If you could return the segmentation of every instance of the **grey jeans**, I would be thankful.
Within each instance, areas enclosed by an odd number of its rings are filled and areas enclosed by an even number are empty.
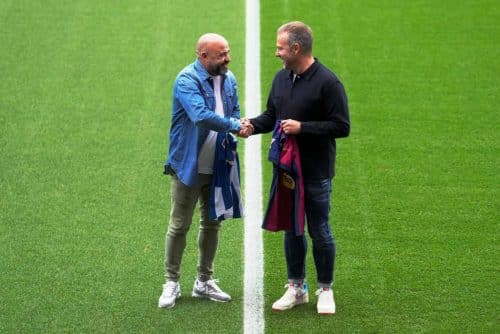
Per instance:
[[[188,187],[178,180],[177,176],[172,175],[171,194],[171,206],[170,219],[165,242],[165,256],[166,280],[178,281],[180,277],[180,269],[183,253],[186,246],[186,237],[192,223],[193,214],[197,203],[199,200],[200,214],[200,223],[198,239],[199,255],[197,270],[199,281],[205,281],[212,279],[214,258],[218,247],[219,237],[219,232],[221,224],[219,221],[211,221],[209,217],[209,207],[210,185],[212,175],[203,174],[199,174],[198,183],[195,187]]]

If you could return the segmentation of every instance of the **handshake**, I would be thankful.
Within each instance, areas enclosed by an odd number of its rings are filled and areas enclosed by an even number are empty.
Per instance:
[[[240,120],[241,128],[237,134],[240,137],[247,138],[254,133],[254,128],[248,118],[243,118],[241,119]]]
[[[281,130],[287,135],[296,135],[302,132],[302,123],[299,121],[291,119],[284,119],[286,120],[281,120],[280,125]],[[243,118],[239,120],[241,127],[239,131],[235,134],[240,137],[247,138],[255,132],[254,126],[253,126],[248,118]]]

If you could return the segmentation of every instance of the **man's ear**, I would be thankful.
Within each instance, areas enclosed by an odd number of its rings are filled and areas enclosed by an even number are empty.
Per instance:
[[[200,58],[205,58],[203,59],[207,58],[208,54],[209,53],[205,50],[199,50],[196,52],[197,54]]]

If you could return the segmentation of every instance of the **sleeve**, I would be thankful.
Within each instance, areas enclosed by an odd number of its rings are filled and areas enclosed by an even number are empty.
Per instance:
[[[174,91],[175,98],[177,98],[186,112],[189,118],[196,126],[205,128],[219,132],[227,131],[236,132],[240,130],[240,124],[239,120],[231,118],[229,119],[217,115],[214,111],[207,108],[204,96],[198,80],[191,75],[182,72],[176,80]]]
[[[230,117],[239,120],[240,118],[240,109],[238,92],[238,88],[236,78],[229,71],[228,76],[229,81],[230,79],[231,89],[233,93],[234,94],[230,97],[232,98],[231,105],[233,106],[231,111],[230,112]]]
[[[347,97],[344,87],[338,79],[336,79],[324,85],[322,92],[323,103],[322,108],[324,108],[326,115],[326,119],[321,121],[314,121],[302,122],[301,127],[301,133],[308,134],[329,135],[335,138],[347,137],[350,132],[350,120]]]

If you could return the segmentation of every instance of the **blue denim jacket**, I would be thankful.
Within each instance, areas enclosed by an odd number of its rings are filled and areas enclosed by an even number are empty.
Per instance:
[[[175,173],[181,182],[189,186],[196,185],[198,178],[198,166],[197,162],[199,151],[210,130],[221,132],[238,132],[240,128],[240,109],[238,101],[236,78],[229,70],[222,78],[221,92],[225,118],[215,114],[215,98],[212,79],[201,63],[197,59],[195,62],[185,67],[178,75],[174,83],[172,117],[169,141],[169,153],[165,165],[165,174]]]

